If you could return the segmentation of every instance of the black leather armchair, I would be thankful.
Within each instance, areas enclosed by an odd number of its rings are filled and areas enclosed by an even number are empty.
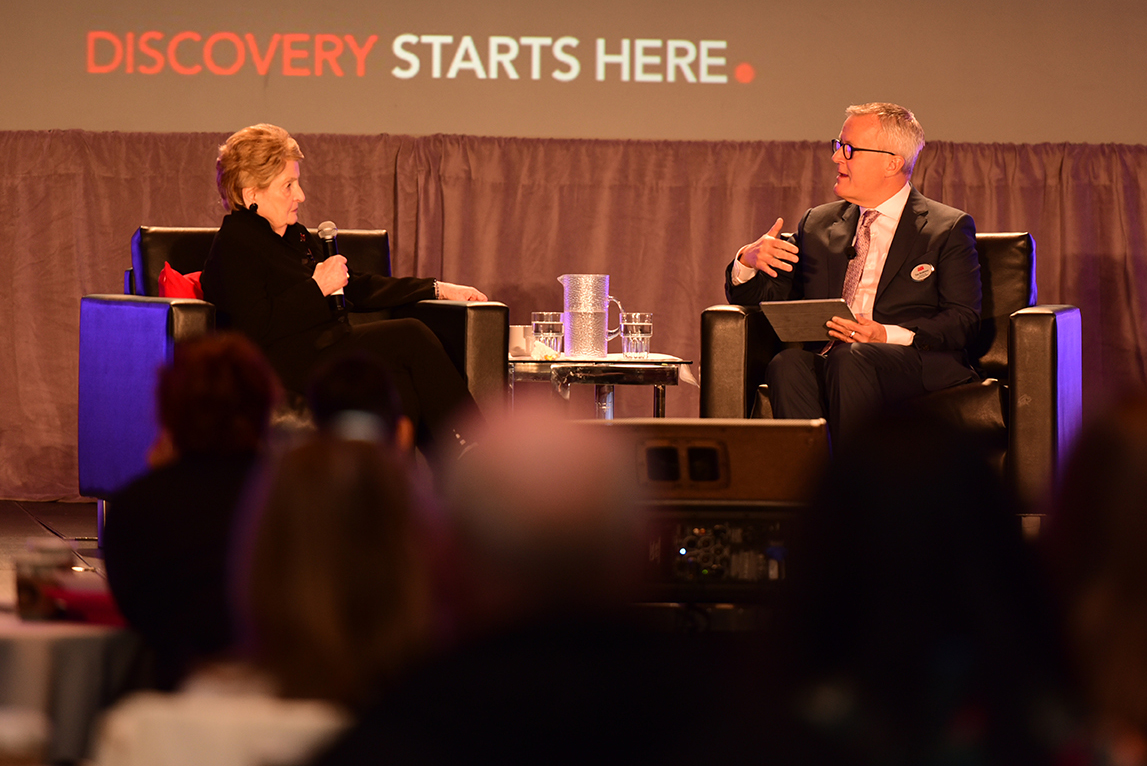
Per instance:
[[[79,489],[83,495],[103,500],[146,469],[146,452],[158,432],[153,402],[156,371],[170,360],[175,343],[215,329],[215,306],[202,300],[158,297],[157,279],[165,261],[184,275],[203,268],[216,228],[141,227],[132,238],[132,267],[125,272],[125,295],[88,295],[81,300],[79,387]],[[496,302],[423,301],[388,315],[421,318],[440,339],[480,407],[489,414],[507,405],[508,307]],[[386,230],[343,230],[339,232],[340,251],[354,270],[391,275],[388,236]],[[387,312],[351,313],[352,324],[387,317]]]
[[[1032,501],[1042,496],[1054,480],[1082,418],[1081,332],[1079,308],[1063,305],[1036,305],[1035,243],[1028,233],[986,233],[977,235],[983,291],[982,325],[968,352],[982,380],[929,394],[919,405],[981,437],[1020,496]],[[759,309],[719,304],[703,311],[701,329],[701,417],[771,417],[766,387],[761,385],[768,362],[782,346]]]

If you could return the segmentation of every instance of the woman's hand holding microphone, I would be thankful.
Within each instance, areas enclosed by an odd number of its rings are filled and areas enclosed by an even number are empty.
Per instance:
[[[313,276],[324,296],[328,296],[345,287],[348,282],[349,274],[346,258],[340,255],[334,255],[315,265]]]

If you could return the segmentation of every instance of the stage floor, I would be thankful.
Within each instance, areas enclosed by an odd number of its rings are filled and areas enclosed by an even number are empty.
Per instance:
[[[104,570],[102,554],[97,544],[96,504],[92,502],[78,503],[38,502],[0,500],[0,611],[14,610],[16,596],[13,554],[24,549],[29,538],[60,538],[74,543],[79,564],[94,569],[102,574]]]

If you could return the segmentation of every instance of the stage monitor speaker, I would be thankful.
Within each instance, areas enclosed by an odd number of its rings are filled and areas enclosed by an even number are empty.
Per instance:
[[[643,491],[647,514],[645,575],[646,601],[694,604],[761,604],[782,591],[787,569],[792,529],[801,508],[809,502],[829,459],[827,427],[823,420],[628,419],[611,421],[584,421],[588,427],[609,429],[619,442]]]
[[[730,501],[783,505],[802,504],[807,502],[827,462],[829,451],[825,420],[666,419],[649,418],[583,422],[610,429],[633,461],[632,470],[648,501]]]

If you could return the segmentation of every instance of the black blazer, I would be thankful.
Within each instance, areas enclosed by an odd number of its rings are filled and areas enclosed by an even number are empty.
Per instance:
[[[910,192],[879,281],[873,309],[874,321],[904,327],[915,332],[913,345],[921,352],[924,386],[935,391],[973,377],[964,349],[978,331],[981,307],[981,285],[973,219],[964,212],[925,198],[913,188]],[[840,297],[860,211],[854,203],[838,201],[808,210],[795,233],[800,257],[792,272],[778,272],[776,279],[760,271],[752,280],[737,286],[731,283],[732,263],[726,268],[726,295],[730,303],[754,307],[764,300],[790,300]],[[920,280],[912,278],[913,269],[927,263],[934,271]]]
[[[200,278],[205,299],[215,304],[220,313],[219,324],[243,332],[262,348],[288,388],[301,392],[321,350],[342,340],[351,330],[345,316],[336,311],[312,278],[316,262],[323,258],[321,246],[302,224],[291,224],[281,237],[273,231],[268,220],[242,207],[226,215],[215,238]],[[347,307],[353,311],[377,311],[436,297],[433,278],[401,278],[351,272],[345,291]]]

